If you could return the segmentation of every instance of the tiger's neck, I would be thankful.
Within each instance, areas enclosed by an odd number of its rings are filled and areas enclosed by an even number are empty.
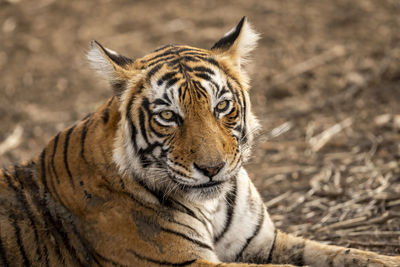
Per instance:
[[[56,201],[75,214],[83,214],[94,205],[100,205],[105,202],[112,192],[120,190],[123,185],[123,180],[119,175],[116,167],[112,160],[113,143],[120,119],[120,115],[118,109],[118,99],[113,97],[103,105],[95,112],[65,131],[61,132],[51,140],[40,156],[37,160],[37,167],[45,190],[49,192]]]

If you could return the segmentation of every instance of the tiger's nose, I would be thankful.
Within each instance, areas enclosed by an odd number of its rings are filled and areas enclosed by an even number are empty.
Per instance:
[[[200,171],[200,172],[206,176],[211,178],[217,174],[223,167],[226,164],[223,162],[221,162],[219,163],[211,166],[207,165],[198,165],[195,163],[193,163],[195,168]]]

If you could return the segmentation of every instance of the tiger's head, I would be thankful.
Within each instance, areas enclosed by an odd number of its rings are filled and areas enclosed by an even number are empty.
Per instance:
[[[121,119],[117,130],[113,154],[113,158],[122,173],[138,180],[149,188],[161,192],[166,195],[177,194],[193,199],[214,199],[231,186],[231,180],[238,172],[248,155],[254,133],[259,125],[251,112],[248,91],[248,78],[243,67],[249,52],[255,47],[258,37],[244,17],[237,26],[227,33],[210,50],[178,45],[168,45],[160,48],[140,59],[132,60],[102,46],[94,41],[88,56],[91,65],[110,81],[120,102]]]

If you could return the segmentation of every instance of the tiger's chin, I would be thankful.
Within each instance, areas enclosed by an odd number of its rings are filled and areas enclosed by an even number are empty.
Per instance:
[[[227,174],[224,179],[217,180],[199,184],[193,184],[183,183],[171,175],[170,178],[175,187],[175,194],[179,195],[184,198],[190,201],[202,201],[216,199],[224,197],[228,191],[232,189],[232,182],[238,174],[238,170],[229,174]]]
[[[217,182],[211,182],[203,184],[197,185],[192,185],[194,186],[183,184],[178,184],[179,190],[184,198],[193,201],[200,201],[214,199],[219,198],[225,195],[225,193],[229,190],[230,186],[229,181],[219,181]]]

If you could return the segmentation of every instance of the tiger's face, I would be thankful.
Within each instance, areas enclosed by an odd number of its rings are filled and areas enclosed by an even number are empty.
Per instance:
[[[121,120],[115,143],[114,159],[121,171],[133,177],[152,190],[157,190],[166,195],[177,194],[194,199],[208,199],[217,197],[230,188],[232,178],[236,175],[248,154],[253,134],[258,125],[250,110],[250,104],[247,92],[247,81],[245,73],[240,69],[240,51],[229,51],[234,46],[240,47],[239,40],[250,33],[254,34],[246,21],[242,20],[231,33],[223,38],[210,50],[200,49],[187,46],[168,45],[140,59],[132,61],[98,45],[92,57],[101,55],[111,64],[114,87],[119,90]]]

